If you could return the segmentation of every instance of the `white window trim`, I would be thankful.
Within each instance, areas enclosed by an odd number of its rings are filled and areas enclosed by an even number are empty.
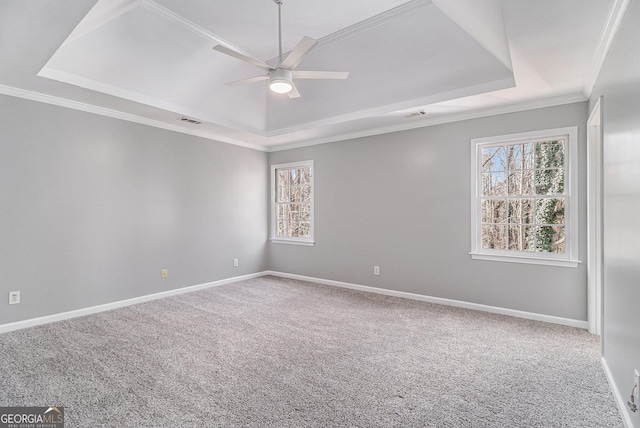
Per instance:
[[[470,254],[473,259],[534,264],[567,267],[576,267],[581,263],[578,259],[579,244],[578,213],[578,127],[568,127],[490,137],[471,139],[471,250]],[[543,140],[550,137],[557,137],[566,135],[568,139],[565,149],[565,187],[566,191],[565,232],[568,239],[565,254],[530,253],[502,250],[492,250],[482,249],[480,219],[481,214],[479,173],[481,166],[480,150],[482,146],[504,143],[514,143],[525,140]]]
[[[314,234],[315,223],[314,214],[314,202],[315,198],[314,183],[314,160],[308,160],[306,161],[294,162],[282,164],[271,165],[271,184],[270,199],[271,203],[270,236],[270,242],[278,244],[286,244],[307,246],[311,246],[315,245]],[[284,168],[292,168],[294,167],[310,167],[311,173],[310,181],[311,185],[311,191],[310,236],[307,238],[301,238],[277,237],[276,228],[277,219],[276,186],[276,170]]]

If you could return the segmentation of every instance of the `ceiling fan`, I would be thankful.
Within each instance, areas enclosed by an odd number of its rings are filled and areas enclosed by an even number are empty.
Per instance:
[[[228,86],[233,86],[252,83],[265,80],[269,80],[269,88],[275,93],[288,94],[289,98],[296,98],[301,96],[294,84],[292,79],[346,79],[349,73],[332,71],[300,71],[294,70],[309,52],[317,45],[318,41],[305,35],[283,61],[282,50],[281,9],[282,0],[273,0],[278,6],[279,61],[277,67],[272,67],[265,62],[237,48],[217,44],[213,49],[246,62],[267,71],[266,75],[258,76],[227,83]]]

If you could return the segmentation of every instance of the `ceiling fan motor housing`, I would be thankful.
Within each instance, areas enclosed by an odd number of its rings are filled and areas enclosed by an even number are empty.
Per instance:
[[[286,93],[292,90],[293,85],[292,82],[292,72],[293,71],[281,68],[277,68],[269,72],[269,85],[271,89],[275,92],[282,93]]]

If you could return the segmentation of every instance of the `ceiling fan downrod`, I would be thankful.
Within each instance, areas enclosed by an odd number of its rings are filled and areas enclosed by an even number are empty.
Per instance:
[[[279,51],[279,63],[282,63],[283,59],[282,48],[282,39],[281,18],[281,12],[282,0],[273,0],[278,6],[278,29]]]

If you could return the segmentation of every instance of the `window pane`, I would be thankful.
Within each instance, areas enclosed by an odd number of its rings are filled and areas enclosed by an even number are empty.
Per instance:
[[[522,224],[527,225],[534,223],[534,199],[521,199],[521,214]]]
[[[308,222],[300,222],[299,225],[299,233],[300,237],[309,237],[310,235],[310,223]]]
[[[289,184],[289,174],[288,170],[277,170],[277,181],[278,179],[277,185],[280,186],[285,186]]]
[[[288,186],[278,187],[278,197],[277,202],[288,202],[289,200],[289,188]]]
[[[508,223],[515,224],[522,224],[522,216],[521,211],[522,207],[522,203],[520,199],[513,199],[508,201],[508,205],[507,216]]]
[[[510,150],[509,163],[509,170],[512,171],[517,170],[534,169],[534,151],[533,144],[528,143],[526,144],[516,144],[509,146]]]
[[[508,235],[509,243],[509,250],[518,251],[525,251],[527,243],[525,233],[525,228],[520,225],[510,225],[508,229],[509,237]]]
[[[294,204],[289,204],[288,207],[289,216],[288,217],[289,220],[298,220],[299,217],[298,212],[298,205]]]
[[[564,216],[565,198],[550,198],[548,199],[540,199],[536,200],[536,211],[535,218],[536,224],[543,225],[564,224]]]
[[[481,149],[481,173],[486,173],[491,172],[494,161],[493,162],[495,152],[499,149],[491,147],[491,148],[487,147]]]
[[[536,194],[544,195],[561,194],[564,192],[564,171],[563,167],[558,169],[554,169],[536,170],[536,176],[535,180],[536,184]]]
[[[299,216],[300,220],[305,221],[310,221],[310,204],[303,204],[299,206]]]
[[[300,200],[304,202],[309,202],[311,199],[311,187],[309,184],[305,184],[300,186]]]
[[[297,186],[291,186],[290,191],[290,201],[295,202],[299,202],[302,200],[301,193],[301,189],[299,185],[295,185]]]
[[[495,173],[489,173],[483,174],[483,179],[482,196],[501,196],[506,195],[506,173],[502,172]]]
[[[554,233],[553,248],[554,253],[565,254],[565,226],[553,226],[552,228]]]
[[[484,200],[482,203],[482,223],[498,223],[503,224],[507,222],[507,200],[498,199],[500,200]]]
[[[525,195],[529,195],[533,193],[533,182],[534,170],[525,170],[521,171],[510,172],[508,179],[508,194],[515,196]]]
[[[548,169],[549,168],[560,168],[564,166],[564,143],[563,139],[558,141],[540,142],[536,144],[536,168]]]
[[[293,221],[289,222],[289,232],[288,236],[291,237],[299,237],[299,223],[296,221]]]
[[[506,249],[506,226],[502,225],[482,225],[482,247],[485,249],[495,249],[502,250]]]
[[[492,222],[493,210],[493,200],[482,200],[481,203],[481,223],[490,223]]]
[[[287,205],[279,204],[277,207],[277,216],[278,220],[282,220],[288,218],[288,207]]]
[[[512,199],[508,201],[508,222],[512,224],[520,224],[525,225],[534,223],[533,222],[534,199],[526,199]]]
[[[507,220],[507,201],[501,199],[499,200],[493,200],[493,206],[492,223],[506,224]]]
[[[523,226],[524,246],[524,251],[535,252],[536,250],[535,242],[536,236],[536,228],[533,226]]]
[[[483,173],[502,171],[507,171],[507,155],[506,151],[504,147],[488,147],[482,149],[482,165],[481,169]]]
[[[286,236],[286,222],[284,221],[278,221],[277,226],[277,235],[278,237],[282,237]]]
[[[536,228],[536,251],[546,253],[564,253],[564,227],[560,226],[541,226]]]
[[[299,169],[298,169],[295,168],[290,170],[290,180],[289,184],[292,185],[299,184],[300,182],[300,178]]]
[[[311,181],[311,173],[310,168],[306,167],[305,168],[301,168],[299,169],[300,175],[300,184],[302,185],[306,185],[310,187]]]

